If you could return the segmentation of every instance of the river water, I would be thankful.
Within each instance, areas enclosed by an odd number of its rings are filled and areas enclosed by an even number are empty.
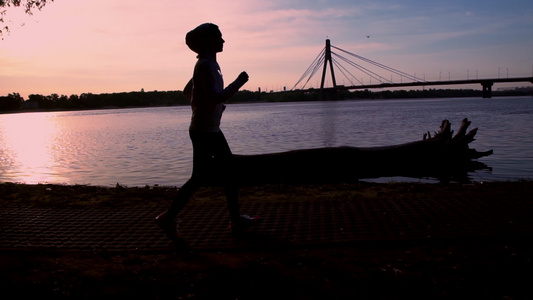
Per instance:
[[[494,155],[479,159],[493,169],[469,174],[476,181],[533,179],[533,97],[502,97],[489,99],[467,98],[341,101],[276,103],[230,104],[223,117],[222,128],[235,154],[260,154],[298,149],[348,145],[358,147],[384,146],[421,140],[424,132],[438,130],[442,120],[447,119],[452,123],[452,129],[458,130],[462,119],[467,118],[472,121],[471,128],[479,128],[476,139],[470,146],[479,151],[494,150]],[[188,135],[190,107],[175,107],[122,109],[82,111],[21,113],[0,115],[0,182],[78,184],[111,186],[117,183],[128,186],[162,185],[181,186],[190,175],[192,164],[192,148]],[[427,179],[381,178],[376,181],[422,181]]]

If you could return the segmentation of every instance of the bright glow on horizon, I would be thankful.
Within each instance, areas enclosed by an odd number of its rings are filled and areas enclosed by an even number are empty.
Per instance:
[[[250,90],[279,90],[292,87],[324,46],[324,40],[328,37],[335,46],[411,74],[424,75],[427,80],[438,80],[440,76],[465,79],[468,72],[483,78],[503,76],[520,77],[533,76],[533,2],[525,0],[495,1],[496,0],[466,2],[457,0],[434,3],[416,0],[410,0],[399,3],[388,1],[383,2],[342,0],[332,1],[285,0],[265,1],[234,0],[230,1],[201,0],[192,2],[165,0],[148,3],[139,1],[73,0],[68,1],[56,0],[31,16],[25,15],[21,9],[8,8],[5,20],[11,31],[0,43],[0,95],[18,92],[26,99],[29,94],[53,94],[108,93],[147,90],[182,90],[192,73],[196,55],[184,45],[184,34],[199,24],[209,21],[219,25],[227,44],[218,58],[228,84],[243,70],[249,72],[250,80],[243,88]],[[317,78],[309,82],[316,86]]]

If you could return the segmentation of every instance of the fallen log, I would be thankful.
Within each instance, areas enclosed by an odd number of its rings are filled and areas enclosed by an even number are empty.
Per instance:
[[[429,132],[424,134],[422,140],[393,146],[360,148],[356,147],[335,147],[297,150],[277,153],[254,155],[235,155],[237,180],[244,185],[251,185],[273,183],[330,183],[349,182],[367,178],[391,177],[434,178],[443,181],[468,181],[468,173],[481,169],[489,169],[485,164],[473,160],[493,154],[492,150],[481,152],[469,148],[469,143],[473,142],[478,128],[466,132],[471,122],[464,118],[459,130],[454,137],[449,120],[443,120],[439,131],[432,136]]]

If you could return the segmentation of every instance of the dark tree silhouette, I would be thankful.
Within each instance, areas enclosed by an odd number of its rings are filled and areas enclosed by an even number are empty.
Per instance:
[[[0,37],[3,37],[4,32],[9,32],[9,27],[6,25],[2,25],[4,22],[4,17],[6,14],[8,8],[13,7],[18,7],[22,6],[25,10],[28,15],[32,15],[35,9],[40,10],[48,3],[54,1],[52,0],[0,0]]]
[[[23,99],[18,93],[14,93],[12,94],[8,94],[10,95],[4,97],[0,96],[0,111],[15,111],[19,110],[21,105],[23,101]]]

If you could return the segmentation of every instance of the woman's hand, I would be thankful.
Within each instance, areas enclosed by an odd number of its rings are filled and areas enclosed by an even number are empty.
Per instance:
[[[249,77],[247,73],[243,71],[243,72],[240,73],[237,79],[245,83],[249,80]]]

